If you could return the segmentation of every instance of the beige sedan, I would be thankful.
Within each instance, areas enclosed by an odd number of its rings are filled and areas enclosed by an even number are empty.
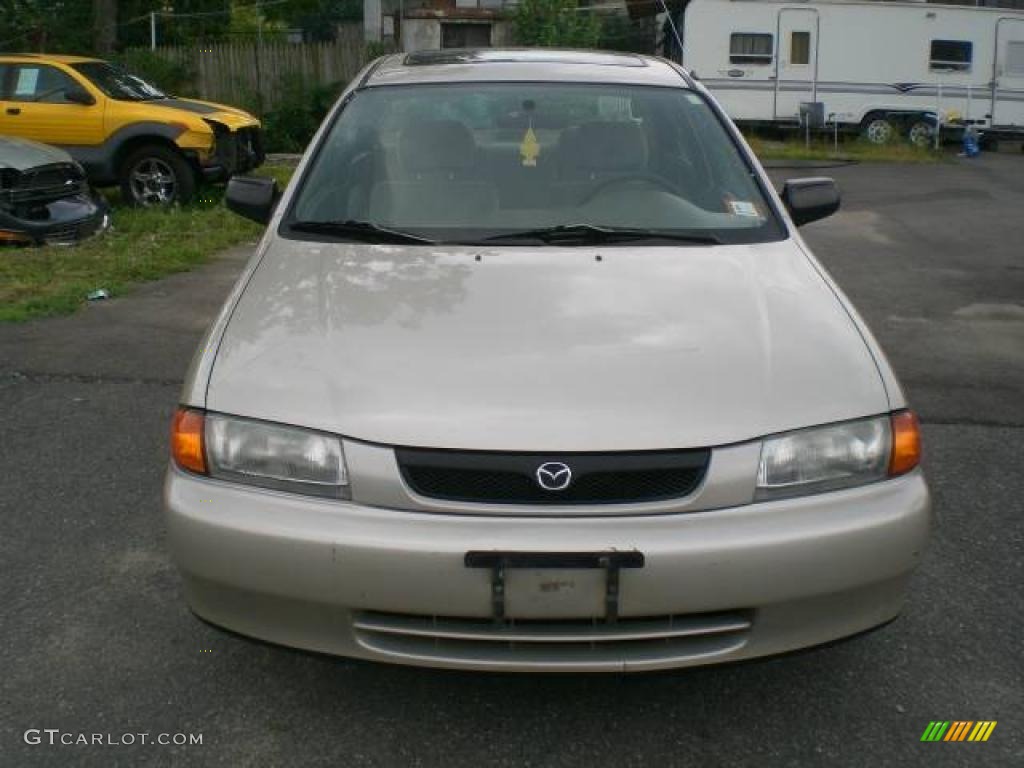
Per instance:
[[[839,195],[830,179],[794,180],[777,194],[737,131],[699,82],[666,61],[624,54],[491,50],[396,55],[374,62],[353,83],[330,114],[282,196],[269,180],[235,179],[227,192],[230,208],[269,225],[256,253],[197,353],[174,420],[165,499],[170,540],[191,610],[212,623],[276,643],[344,656],[438,667],[518,671],[647,670],[740,660],[810,646],[868,630],[896,618],[930,533],[930,498],[921,472],[919,428],[884,355],[851,305],[795,230],[838,209]]]

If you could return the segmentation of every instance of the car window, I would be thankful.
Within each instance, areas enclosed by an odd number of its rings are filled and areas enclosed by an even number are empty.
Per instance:
[[[74,69],[87,78],[108,97],[118,100],[127,101],[141,101],[161,99],[166,98],[166,94],[155,86],[138,77],[105,62],[97,61],[89,61],[73,65]]]
[[[52,66],[32,64],[15,65],[10,82],[8,100],[15,101],[50,103],[66,103],[65,94],[68,89],[81,88],[74,79],[62,71]]]
[[[6,99],[7,93],[7,80],[12,68],[10,64],[0,63],[0,100]]]
[[[475,241],[499,234],[577,224],[703,234],[729,243],[781,238],[782,230],[753,172],[704,97],[686,88],[551,83],[477,83],[467,84],[374,87],[358,91],[330,127],[303,180],[287,221],[361,221],[438,240]]]

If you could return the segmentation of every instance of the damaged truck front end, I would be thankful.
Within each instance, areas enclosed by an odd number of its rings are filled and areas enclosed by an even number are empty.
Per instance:
[[[258,125],[242,125],[232,128],[219,121],[203,118],[214,132],[214,145],[205,162],[200,164],[200,170],[207,181],[225,181],[233,175],[245,173],[262,165],[265,159],[261,130]]]

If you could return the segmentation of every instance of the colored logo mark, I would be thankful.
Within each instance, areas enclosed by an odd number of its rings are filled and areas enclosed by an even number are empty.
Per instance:
[[[998,721],[931,721],[920,738],[921,742],[933,742],[940,741],[961,742],[965,741],[976,742],[988,741]]]

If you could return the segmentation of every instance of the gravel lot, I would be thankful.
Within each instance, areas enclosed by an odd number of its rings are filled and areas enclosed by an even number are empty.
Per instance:
[[[194,345],[246,259],[243,249],[197,271],[143,287],[128,298],[90,306],[76,316],[0,328],[0,692],[0,765],[195,765],[690,765],[705,766],[1024,765],[1024,589],[1024,157],[1000,155],[946,164],[773,171],[775,177],[833,174],[846,195],[842,214],[804,229],[807,238],[874,328],[925,423],[926,461],[938,519],[935,537],[902,618],[878,632],[828,648],[739,665],[627,677],[478,675],[391,667],[305,654],[226,634],[190,616],[166,551],[159,505],[168,423]],[[31,728],[92,733],[202,733],[202,746],[27,746],[22,733]],[[986,744],[923,744],[918,741],[929,720],[996,720],[1000,723]]]

